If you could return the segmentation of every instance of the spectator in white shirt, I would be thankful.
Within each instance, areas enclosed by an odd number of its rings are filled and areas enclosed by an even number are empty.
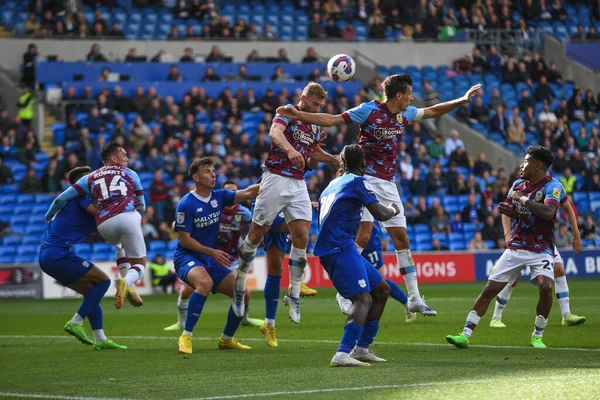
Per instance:
[[[456,149],[456,148],[461,147],[464,149],[464,145],[463,141],[459,138],[459,134],[457,130],[453,129],[450,132],[450,138],[447,138],[445,142],[445,152],[446,156],[450,156]]]
[[[555,114],[551,110],[549,106],[547,101],[544,101],[543,111],[539,114],[538,119],[540,126],[544,126],[543,125],[545,121],[549,121],[551,122],[553,126],[557,124],[557,118]]]
[[[407,180],[411,180],[413,178],[414,168],[411,162],[411,158],[408,154],[404,153],[405,154],[401,154],[401,156],[400,169],[402,173],[406,174],[406,178]]]

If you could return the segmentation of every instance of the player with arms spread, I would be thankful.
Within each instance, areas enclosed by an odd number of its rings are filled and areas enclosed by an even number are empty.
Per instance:
[[[554,270],[555,294],[558,301],[562,317],[561,325],[566,326],[577,326],[586,322],[586,317],[572,314],[570,310],[569,297],[569,288],[567,282],[563,259],[556,246],[554,247]],[[498,295],[496,299],[493,317],[490,323],[490,327],[497,328],[505,328],[506,326],[502,321],[502,314],[510,298],[512,292],[520,279],[518,276],[515,281],[506,285]],[[561,207],[573,232],[573,237],[572,244],[575,254],[579,254],[582,249],[582,243],[574,211],[569,201],[565,197],[565,201],[561,201]],[[511,220],[508,216],[502,215],[502,223],[505,234],[506,242],[509,241],[511,233]]]
[[[308,234],[312,218],[312,207],[304,177],[306,163],[311,149],[320,148],[319,143],[321,127],[276,114],[269,133],[272,140],[270,152],[263,166],[263,172],[260,194],[257,199],[248,235],[240,247],[239,266],[234,295],[232,301],[234,312],[241,317],[245,311],[244,296],[246,288],[246,275],[258,247],[279,213],[283,211],[292,239],[289,264],[291,285],[289,293],[284,298],[284,302],[289,308],[289,318],[296,323],[300,323],[300,293],[304,269],[306,265],[306,249],[308,242]],[[311,82],[304,88],[299,104],[291,107],[309,113],[318,112],[326,102],[327,93],[321,85]],[[311,155],[316,161],[338,164],[338,158],[321,150]]]
[[[554,161],[554,156],[548,148],[537,145],[528,147],[520,172],[521,179],[516,180],[510,190],[506,202],[499,203],[499,212],[514,220],[507,248],[495,265],[488,279],[487,285],[480,294],[467,317],[463,331],[458,336],[447,335],[447,341],[459,348],[469,347],[469,340],[474,330],[487,310],[490,303],[507,284],[515,281],[525,266],[529,266],[531,270],[531,281],[539,287],[539,299],[536,311],[535,327],[530,343],[533,348],[545,348],[542,337],[552,305],[552,283],[554,279],[553,257],[554,253],[554,221],[559,205],[566,201],[566,193],[558,180],[547,175],[547,171]]]
[[[119,143],[113,141],[102,147],[101,157],[105,166],[81,178],[73,185],[55,199],[46,215],[46,220],[50,219],[66,202],[79,196],[88,196],[93,198],[97,205],[98,209],[96,220],[98,231],[105,240],[117,248],[117,260],[127,259],[128,269],[119,268],[122,277],[115,280],[116,292],[114,299],[116,309],[121,309],[126,296],[131,305],[140,306],[144,303],[135,290],[133,285],[140,280],[144,272],[146,263],[146,249],[141,226],[141,216],[145,209],[144,195],[140,179],[137,173],[127,167],[129,161],[127,153]],[[119,264],[125,263],[118,260]]]
[[[216,180],[215,163],[211,158],[204,157],[193,161],[189,168],[188,174],[195,181],[195,190],[185,195],[178,204],[176,212],[175,229],[179,236],[179,241],[174,256],[174,266],[179,278],[194,289],[189,301],[184,331],[178,341],[179,353],[192,354],[192,336],[193,330],[201,314],[207,297],[211,293],[222,293],[228,296],[233,296],[236,275],[230,271],[231,261],[225,252],[216,248],[223,209],[232,205],[255,198],[259,190],[259,185],[253,185],[243,190],[233,191],[223,189],[214,190]],[[233,337],[244,315],[238,317],[230,306],[225,327],[218,343],[219,349],[241,349],[246,350],[251,348],[237,342]],[[246,293],[245,305],[249,300],[249,293]]]
[[[476,84],[463,97],[422,109],[418,109],[410,105],[413,98],[411,77],[406,74],[389,76],[383,83],[386,99],[383,103],[376,100],[362,104],[339,115],[333,115],[322,113],[309,113],[289,106],[279,107],[276,112],[283,117],[325,127],[347,124],[360,124],[359,144],[366,155],[366,165],[365,176],[378,200],[385,206],[395,203],[400,207],[400,214],[383,223],[391,237],[395,248],[399,267],[405,281],[409,295],[408,310],[432,317],[437,313],[425,304],[419,293],[415,265],[410,253],[408,236],[406,230],[406,220],[398,191],[394,181],[397,169],[398,148],[402,136],[409,121],[439,117],[470,101],[482,85]],[[356,240],[360,253],[369,241],[373,228],[373,216],[366,210]]]
[[[331,182],[321,195],[319,203],[319,231],[315,247],[314,254],[320,257],[320,262],[328,274],[334,286],[343,297],[352,300],[353,306],[344,328],[344,333],[337,351],[331,361],[331,367],[369,366],[368,362],[384,362],[385,360],[376,356],[369,350],[369,346],[374,340],[379,328],[379,321],[390,293],[390,287],[376,270],[358,251],[354,242],[360,224],[362,211],[366,207],[377,220],[385,221],[399,214],[400,208],[394,203],[387,207],[379,203],[375,195],[370,189],[370,185],[363,175],[365,171],[365,155],[359,145],[346,145],[342,151],[341,156],[344,170],[344,174]]]
[[[103,330],[103,316],[100,302],[110,285],[110,280],[106,274],[92,263],[83,259],[75,254],[72,248],[75,244],[82,243],[89,234],[96,232],[96,223],[94,217],[97,213],[96,206],[89,197],[79,197],[68,201],[46,224],[39,256],[39,263],[42,270],[63,285],[70,288],[83,296],[83,301],[77,312],[71,320],[65,324],[64,330],[84,344],[93,345],[95,349],[127,349],[126,346],[119,345],[107,338]],[[83,176],[90,173],[91,169],[87,167],[77,167],[70,171],[68,175],[69,182],[73,184]],[[91,340],[87,335],[81,323],[87,317],[93,330],[95,341]]]

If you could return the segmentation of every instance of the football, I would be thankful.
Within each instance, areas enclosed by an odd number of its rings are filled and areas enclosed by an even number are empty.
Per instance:
[[[354,75],[356,70],[356,65],[353,59],[349,55],[343,54],[339,54],[332,57],[329,61],[327,65],[329,75],[334,81],[341,82],[349,81]]]

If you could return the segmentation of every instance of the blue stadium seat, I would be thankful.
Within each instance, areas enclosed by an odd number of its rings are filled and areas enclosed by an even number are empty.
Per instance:
[[[488,249],[492,249],[495,248],[496,244],[493,240],[486,240],[485,242],[488,248]]]
[[[4,205],[11,204],[16,204],[18,195],[14,194],[10,194],[2,193],[4,194],[0,194],[0,204]],[[4,190],[6,190],[6,186],[8,186],[9,185],[4,185]]]
[[[3,245],[6,246],[16,246],[20,244],[21,243],[21,239],[19,236],[13,235],[9,235],[11,236],[5,236],[2,240]]]
[[[15,257],[14,262],[14,263],[18,264],[35,263],[39,260],[37,254],[25,254],[23,255],[19,255]]]
[[[17,248],[14,246],[3,246],[1,247],[0,248],[0,256],[6,256],[8,255],[13,256],[17,254]]]
[[[448,235],[448,239],[450,243],[451,244],[455,242],[459,242],[464,241],[464,235],[461,233],[455,232],[453,232]],[[466,223],[465,226],[467,225]]]
[[[600,192],[590,192],[588,193],[589,197],[589,200],[592,201],[600,201]],[[577,194],[576,192],[575,194]]]
[[[425,233],[429,233],[430,231],[429,226],[425,224],[417,224],[415,225],[414,226],[415,230],[415,234]]]
[[[114,257],[114,247],[107,243],[95,243],[92,245],[93,251],[94,253],[101,252],[105,252],[112,251]]]
[[[450,251],[458,251],[465,250],[467,249],[467,245],[464,241],[460,241],[454,242],[450,241],[449,246]]]
[[[6,218],[8,216],[13,214],[14,208],[13,206],[0,206],[0,219]]]
[[[17,254],[20,255],[36,254],[36,256],[39,252],[39,245],[21,245],[17,247]]]
[[[167,243],[163,241],[158,240],[154,240],[149,243],[149,248],[154,251],[165,251],[167,248]]]
[[[0,256],[0,264],[10,264],[14,263],[14,261],[15,257],[11,255],[9,256]]]

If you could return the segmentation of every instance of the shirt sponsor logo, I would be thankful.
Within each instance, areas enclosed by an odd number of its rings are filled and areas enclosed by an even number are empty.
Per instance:
[[[314,141],[311,135],[304,132],[298,129],[296,129],[293,133],[292,138],[296,141],[300,142],[306,145],[312,145]]]
[[[376,139],[381,140],[386,140],[391,139],[399,135],[403,135],[404,129],[403,127],[399,129],[395,128],[378,128],[374,130],[374,135]]]

